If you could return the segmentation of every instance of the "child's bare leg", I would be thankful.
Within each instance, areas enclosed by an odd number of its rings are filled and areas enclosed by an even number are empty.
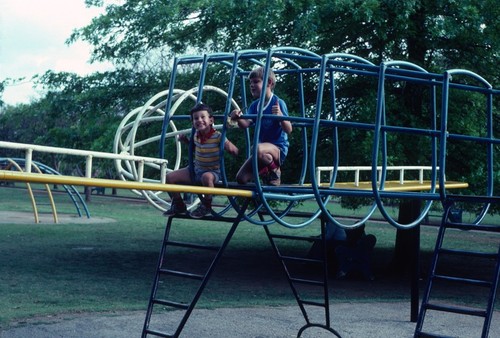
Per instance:
[[[264,168],[259,171],[259,174],[264,174],[263,179],[264,183],[270,185],[277,186],[281,184],[280,156],[280,151],[278,147],[273,144],[269,143],[261,143],[258,149],[259,163],[261,164],[258,166]]]
[[[274,162],[275,164],[279,166],[280,151],[278,147],[271,143],[262,143],[260,144],[259,144],[257,153],[258,153],[259,164],[259,168],[262,167],[266,167],[270,165]]]
[[[236,176],[236,179],[239,184],[245,184],[252,180],[253,179],[252,164],[252,157],[249,157],[244,163],[241,167]]]
[[[166,184],[192,184],[189,169],[190,168],[187,167],[169,172],[166,176],[165,181]],[[180,193],[176,192],[171,192],[173,193],[169,193],[172,199],[179,199],[181,198]]]
[[[280,149],[273,144],[269,143],[262,143],[258,145],[257,155],[258,157],[258,165],[259,175],[266,175],[269,170],[274,170],[279,169]],[[238,184],[245,184],[252,180],[254,176],[252,168],[252,157],[248,158],[238,172],[236,177]]]
[[[201,178],[201,182],[203,186],[210,187],[214,187],[215,185],[215,175],[209,172],[206,172],[202,174]],[[208,194],[204,194],[204,197],[202,202],[206,205],[211,207],[212,195]]]
[[[203,194],[203,196],[200,196],[201,202],[197,209],[190,213],[191,217],[196,218],[201,218],[211,213],[212,209],[212,194]],[[210,187],[214,187],[215,183],[215,177],[213,173],[209,172],[206,172],[201,175],[200,180],[203,186]]]

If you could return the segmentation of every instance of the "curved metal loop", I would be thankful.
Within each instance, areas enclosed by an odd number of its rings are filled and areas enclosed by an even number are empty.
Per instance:
[[[441,133],[440,161],[442,169],[439,176],[440,190],[441,199],[443,206],[447,204],[447,193],[445,185],[446,179],[445,175],[446,171],[446,153],[442,153],[447,151],[447,141],[456,137],[448,132],[449,109],[449,93],[450,89],[453,85],[452,80],[453,76],[458,76],[462,75],[467,76],[478,82],[485,88],[491,90],[485,94],[486,98],[486,136],[483,138],[486,145],[486,159],[487,163],[486,174],[486,189],[485,196],[491,197],[495,193],[493,188],[495,172],[494,171],[494,163],[493,158],[494,154],[493,111],[493,95],[491,91],[492,85],[481,76],[473,72],[462,69],[452,69],[445,72],[443,81],[442,106]],[[484,203],[480,211],[471,223],[478,224],[484,219],[490,207],[490,203]]]
[[[297,337],[301,337],[305,330],[311,328],[320,328],[325,330],[331,333],[337,337],[340,338],[342,338],[340,334],[335,329],[328,325],[323,324],[309,323],[301,327],[299,331],[298,332]]]
[[[166,103],[162,98],[174,92],[174,100],[186,91],[174,89],[172,92],[164,91],[157,94],[149,100],[141,107],[135,109],[124,118],[119,126],[115,135],[114,152],[116,153],[137,154],[136,150],[151,143],[156,143],[161,136],[156,135],[140,141],[136,140],[137,132],[142,125],[162,121],[166,112],[162,109]],[[131,161],[115,160],[115,166],[117,169],[119,176],[123,180],[140,180],[138,170],[135,162]],[[145,197],[148,202],[160,210],[164,210],[169,206],[166,201],[159,196],[162,192],[132,190],[134,193]],[[181,158],[180,157],[181,148],[179,143],[175,143],[178,154],[174,168],[179,167]],[[173,131],[169,136],[174,136],[184,132],[178,131],[173,121],[170,121],[170,126]],[[158,179],[143,177],[141,181],[150,182],[158,182]],[[158,165],[148,165],[156,170],[162,170]],[[121,141],[124,134],[128,135],[126,136],[125,141]],[[159,116],[151,116],[156,113]],[[128,122],[133,118],[133,122]]]
[[[363,65],[374,67],[373,63],[357,56],[344,53],[333,53],[323,56],[320,69],[317,100],[314,120],[310,154],[311,159],[310,164],[310,169],[311,173],[315,173],[317,146],[318,148],[319,133],[321,125],[325,123],[321,118],[321,114],[323,99],[323,93],[325,89],[325,82],[326,76],[331,67],[334,60],[339,60],[343,61],[352,60],[359,62]],[[340,227],[346,229],[351,229],[359,227],[369,220],[376,209],[375,202],[371,207],[366,215],[359,220],[351,224],[347,224],[339,221],[327,207],[331,197],[329,193],[321,191],[318,181],[315,175],[311,175],[311,179],[313,192],[319,207],[324,216],[331,222]],[[330,76],[330,83],[331,85],[330,92],[332,104],[331,123],[333,131],[333,162],[333,171],[331,180],[330,180],[328,189],[336,189],[335,185],[338,171],[340,157],[339,152],[338,127],[336,123],[337,117],[335,87],[335,80],[334,76]],[[356,67],[357,64],[341,63],[340,67]]]
[[[421,67],[405,61],[381,62],[378,81],[377,106],[373,146],[372,161],[372,178],[371,180],[374,197],[379,210],[388,223],[399,229],[411,228],[421,223],[428,213],[432,205],[432,199],[426,199],[426,203],[418,217],[413,221],[407,224],[398,223],[387,211],[382,200],[382,196],[380,192],[384,190],[387,173],[387,141],[385,100],[385,91],[384,89],[387,71],[392,67],[405,67],[420,72],[427,73],[427,71]],[[433,136],[431,144],[432,149],[431,160],[432,169],[431,174],[431,190],[428,194],[434,194],[436,189],[437,175],[437,155],[436,150],[435,139]],[[380,180],[377,176],[377,166],[379,166],[378,154],[381,153],[382,159]],[[415,193],[415,198],[424,199],[422,193]],[[435,110],[432,110],[433,116],[432,121],[435,121]],[[432,102],[431,107],[436,106]],[[435,129],[435,123],[433,122],[433,126]]]
[[[267,225],[275,222],[288,228],[296,228],[303,227],[312,223],[320,214],[319,208],[311,217],[303,222],[295,223],[287,222],[284,218],[291,209],[295,206],[296,202],[309,199],[311,194],[302,194],[296,189],[297,193],[287,194],[280,193],[279,190],[272,187],[263,187],[259,180],[254,178],[257,193],[259,197],[259,201],[262,205],[265,212],[269,219],[264,219],[262,213],[258,213],[260,219],[250,218],[246,219],[254,224]],[[271,61],[273,57],[277,58],[286,62],[297,69],[300,69],[300,65],[292,60],[294,55],[285,53],[285,52],[304,53],[314,61],[320,61],[319,55],[313,53],[299,48],[293,48],[284,47],[269,49],[266,56],[266,62],[264,66],[264,71],[263,78],[267,79],[271,66]],[[252,169],[254,173],[258,173],[258,160],[257,153],[261,126],[263,117],[264,99],[268,81],[264,81],[255,119],[255,126],[254,137],[251,150],[252,162]],[[287,207],[279,212],[276,212],[270,204],[268,200],[273,200],[288,203]],[[305,177],[305,170],[303,169],[301,177]]]

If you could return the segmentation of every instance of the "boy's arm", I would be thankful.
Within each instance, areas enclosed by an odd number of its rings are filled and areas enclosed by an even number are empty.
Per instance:
[[[291,134],[292,130],[293,130],[291,122],[286,120],[280,121],[282,129],[288,134]]]
[[[226,139],[226,141],[224,145],[224,150],[228,152],[234,156],[237,156],[239,152],[239,149],[230,141]]]
[[[178,136],[178,140],[186,144],[189,144],[190,140],[187,136],[186,134],[179,134]]]
[[[230,117],[232,121],[236,121],[238,125],[238,127],[243,128],[247,128],[251,125],[252,121],[252,120],[243,119],[241,118],[242,112],[241,110],[233,110]]]
[[[281,120],[283,121],[280,121],[281,128],[288,134],[290,134],[292,131],[292,125],[290,121],[286,120]],[[283,112],[281,110],[278,100],[276,100],[276,104],[272,107],[272,113],[275,115],[280,116],[284,116]]]

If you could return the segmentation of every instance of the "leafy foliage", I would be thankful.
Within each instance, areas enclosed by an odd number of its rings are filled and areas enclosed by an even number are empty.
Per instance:
[[[494,67],[498,59],[500,37],[499,8],[494,0],[473,1],[433,0],[328,0],[303,1],[281,0],[270,3],[264,0],[240,1],[229,0],[217,1],[204,0],[190,1],[181,0],[171,1],[151,0],[146,2],[134,0],[123,1],[119,6],[113,1],[86,0],[88,5],[106,6],[106,13],[94,19],[91,24],[74,32],[68,41],[73,42],[80,39],[91,43],[94,47],[93,59],[98,60],[109,60],[120,62],[131,59],[140,59],[147,51],[164,50],[173,55],[194,50],[199,52],[228,51],[279,46],[294,46],[304,48],[321,54],[333,52],[347,52],[379,62],[386,59],[401,59],[416,63],[430,70],[440,70],[458,67],[476,71],[480,74],[491,74],[493,83],[498,83],[498,71]]]

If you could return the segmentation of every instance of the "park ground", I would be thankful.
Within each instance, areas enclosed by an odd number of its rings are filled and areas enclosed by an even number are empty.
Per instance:
[[[229,246],[206,292],[206,297],[194,311],[183,332],[184,337],[291,337],[296,335],[304,321],[280,269],[274,260],[269,259],[270,252],[265,243],[257,248],[241,243],[249,241],[245,237],[256,229],[245,226],[236,232],[234,240],[238,245]],[[374,261],[375,281],[369,281],[354,277],[343,280],[331,279],[330,306],[332,326],[343,337],[412,337],[415,326],[410,320],[409,281],[407,273],[395,273],[388,268],[391,253],[382,246],[375,254]],[[0,338],[37,337],[139,337],[145,317],[147,298],[138,306],[129,310],[125,308],[109,310],[88,311],[84,310],[59,311],[31,315],[14,319],[0,329]],[[103,227],[126,226],[111,213],[97,212],[89,219],[67,214],[60,214],[60,225],[54,226],[50,215],[43,215],[42,224],[33,225],[33,213],[25,211],[0,211],[0,226],[6,224],[14,229],[17,223],[19,233],[37,229],[36,235],[49,236],[44,230],[52,227],[59,231],[68,229],[72,237],[88,231],[95,232]],[[439,334],[458,337],[480,337],[480,324],[470,318],[454,318],[443,316],[430,325],[431,330]],[[91,270],[96,262],[86,261],[81,257],[78,268],[70,272],[79,276],[87,275],[89,285],[101,270]],[[117,288],[124,290],[131,289],[147,294],[150,287],[152,275],[147,273],[139,282],[142,286],[138,289],[128,283],[137,277],[131,274],[129,282],[125,279]],[[117,266],[113,273],[120,274],[121,267],[136,264],[143,264],[146,257],[153,260],[159,248],[157,242],[153,242],[152,248],[142,249],[140,262],[131,261],[122,266]],[[101,243],[94,237],[90,237],[88,243],[78,242],[78,255],[85,255],[92,248],[101,253],[110,254],[99,249]],[[75,254],[75,244],[69,239],[59,238],[57,251]],[[268,291],[274,292],[279,301],[270,306],[264,302],[248,302],[253,298],[265,297],[269,301]],[[500,337],[500,320],[495,312],[489,337]],[[458,288],[449,291],[450,296],[467,300],[472,296],[465,291]],[[58,271],[57,262],[43,263],[46,258],[35,263],[42,269]],[[45,282],[45,289],[55,303],[59,302],[51,293],[57,284],[52,285],[53,277]],[[161,216],[157,219],[160,224],[147,229],[161,234],[165,219]],[[303,337],[321,337],[327,333],[308,329]],[[426,234],[431,240],[436,227],[424,227]],[[428,253],[423,256],[422,271],[428,266]],[[220,299],[226,298],[237,298],[228,304]],[[25,261],[14,271],[21,271],[26,266]],[[52,248],[47,248],[46,256],[52,256]],[[232,288],[239,291],[231,294],[227,288]],[[27,247],[19,243],[20,251]],[[424,283],[425,274],[419,282]],[[115,257],[104,257],[113,261]],[[86,297],[84,292],[78,297]],[[205,306],[213,302],[215,306]],[[143,234],[136,229],[139,236]]]

